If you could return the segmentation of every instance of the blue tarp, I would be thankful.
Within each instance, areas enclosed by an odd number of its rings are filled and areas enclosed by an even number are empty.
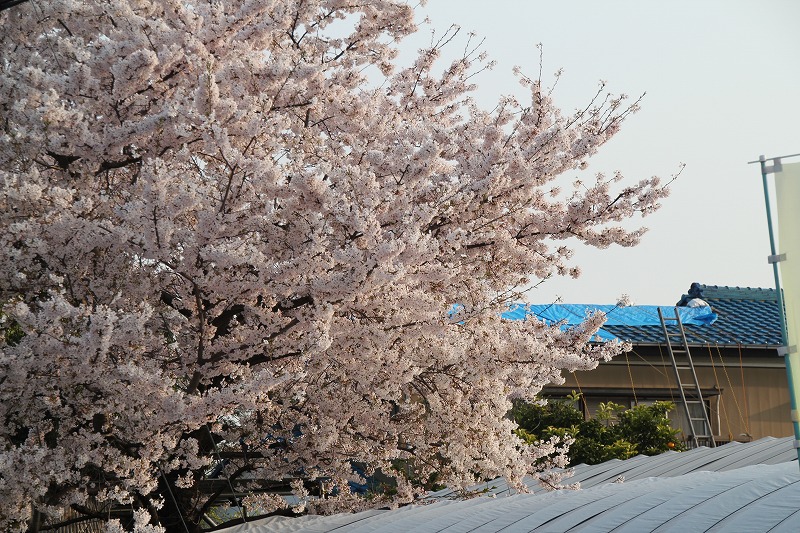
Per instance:
[[[503,318],[511,320],[522,320],[531,315],[548,324],[560,324],[562,329],[573,327],[583,322],[588,315],[601,311],[607,315],[605,325],[612,326],[645,326],[660,325],[658,314],[659,307],[665,317],[674,317],[676,308],[684,325],[711,325],[718,317],[708,306],[698,307],[646,306],[633,306],[621,307],[613,305],[574,304],[529,305],[523,304],[512,304],[508,311],[502,314]],[[602,329],[596,334],[603,340],[616,339],[614,335]]]

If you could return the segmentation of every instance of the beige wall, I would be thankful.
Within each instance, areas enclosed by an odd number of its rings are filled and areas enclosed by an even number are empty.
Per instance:
[[[763,350],[743,351],[736,349],[719,349],[713,347],[710,355],[707,347],[691,349],[700,384],[711,407],[710,416],[714,433],[721,441],[756,439],[768,436],[781,437],[792,435],[788,389],[783,360],[772,351]],[[573,389],[584,393],[585,397],[629,398],[632,405],[637,400],[665,399],[679,401],[673,369],[667,357],[658,351],[658,347],[636,347],[634,353],[619,356],[609,363],[603,363],[595,370],[573,374],[565,373],[566,384],[545,390],[557,395]]]

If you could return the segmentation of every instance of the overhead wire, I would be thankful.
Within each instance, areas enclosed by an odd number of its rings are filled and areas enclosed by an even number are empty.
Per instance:
[[[747,400],[747,390],[744,376],[743,365],[742,347],[741,343],[738,344],[739,360],[741,379],[741,385],[742,389],[743,401],[745,408],[745,415],[746,421],[745,430],[748,436],[750,436],[750,427],[749,404]]]
[[[634,401],[634,405],[638,405],[638,401],[636,393],[636,390],[631,370],[631,368],[627,352],[623,352],[625,353],[626,364],[631,385],[631,389],[633,394]]]
[[[749,435],[748,426],[742,413],[742,411],[736,395],[734,392],[731,396],[737,409],[742,425],[746,430]],[[733,386],[726,366],[723,360],[721,351],[718,344],[716,346],[719,357],[722,363],[722,367],[726,377],[728,384],[733,392]]]
[[[579,381],[576,372],[572,370],[572,374],[575,380],[578,390],[581,399],[585,407],[584,417],[589,414],[588,403],[584,395]]]
[[[673,388],[669,378],[669,373],[665,371],[663,373],[667,387],[666,387],[669,391],[672,403],[677,405],[673,392]],[[659,352],[663,368],[666,369],[666,361],[665,361],[661,344],[658,344]]]
[[[732,435],[731,427],[726,407],[724,402],[719,402],[720,409],[722,412],[725,419],[726,425],[728,431],[728,435],[729,441],[733,440]],[[718,385],[720,381],[719,380],[714,359],[713,353],[711,349],[710,343],[706,343],[709,352],[709,356],[714,376],[715,382]],[[720,361],[724,367],[724,363],[721,358]]]
[[[646,359],[635,350],[631,348],[630,352],[636,356],[649,366],[659,374],[665,377],[668,377],[668,373],[667,373],[651,362]],[[666,366],[662,353],[661,359],[663,368],[666,368]],[[659,350],[661,353],[661,347],[659,344]],[[668,388],[670,385],[668,382]]]

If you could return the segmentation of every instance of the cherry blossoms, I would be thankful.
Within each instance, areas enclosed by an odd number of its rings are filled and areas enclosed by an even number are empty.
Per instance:
[[[0,357],[0,530],[33,529],[62,520],[113,519],[112,528],[196,532],[222,496],[266,513],[284,505],[273,488],[290,486],[308,512],[334,512],[387,501],[384,492],[369,500],[352,495],[349,482],[402,465],[418,480],[436,473],[443,483],[466,488],[480,476],[507,476],[512,482],[535,470],[565,443],[549,442],[530,448],[512,434],[513,424],[504,417],[514,397],[532,398],[546,383],[559,383],[562,370],[589,369],[618,349],[587,344],[604,318],[596,314],[579,328],[563,332],[536,321],[504,322],[499,315],[522,287],[553,275],[575,275],[568,238],[599,247],[635,245],[644,230],[627,231],[618,222],[654,211],[667,192],[655,178],[630,184],[616,176],[562,191],[558,177],[579,167],[616,132],[631,108],[619,97],[601,95],[582,111],[563,115],[538,81],[519,76],[527,98],[502,97],[494,110],[482,110],[469,98],[472,74],[487,64],[469,54],[442,66],[442,42],[420,51],[414,63],[394,66],[398,40],[415,31],[413,8],[398,1],[282,0],[199,2],[192,0],[57,0],[25,3],[0,13],[0,300],[4,332],[14,325],[22,334],[5,338]],[[405,475],[397,475],[395,503],[410,502],[416,490]]]

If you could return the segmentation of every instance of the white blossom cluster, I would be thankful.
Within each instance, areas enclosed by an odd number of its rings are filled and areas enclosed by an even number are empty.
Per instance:
[[[667,190],[654,178],[627,185],[617,176],[560,193],[553,180],[583,165],[634,109],[620,97],[599,97],[580,112],[563,115],[538,81],[519,76],[530,100],[504,97],[492,112],[478,108],[469,97],[472,73],[486,65],[482,56],[464,55],[443,69],[434,67],[444,42],[435,43],[406,68],[394,68],[395,42],[415,30],[413,8],[393,0],[233,0],[225,2],[186,0],[56,0],[21,4],[0,13],[0,303],[6,324],[15,323],[25,336],[3,342],[0,361],[0,530],[24,529],[31,517],[118,503],[134,509],[137,528],[199,526],[209,502],[200,485],[214,468],[233,483],[293,479],[298,494],[323,481],[331,490],[302,501],[311,512],[334,512],[360,506],[348,490],[355,462],[387,475],[398,458],[412,467],[414,480],[436,473],[450,486],[467,487],[483,476],[519,481],[542,457],[563,454],[563,442],[528,447],[512,435],[513,423],[504,418],[513,397],[532,398],[546,383],[560,383],[562,370],[590,369],[619,347],[586,345],[604,319],[600,313],[565,333],[536,321],[503,322],[500,313],[521,287],[552,275],[578,275],[565,240],[573,238],[598,247],[635,245],[644,230],[626,231],[618,222],[654,211]],[[416,485],[399,475],[396,503],[413,499]],[[251,496],[254,507],[278,508],[275,498]]]

